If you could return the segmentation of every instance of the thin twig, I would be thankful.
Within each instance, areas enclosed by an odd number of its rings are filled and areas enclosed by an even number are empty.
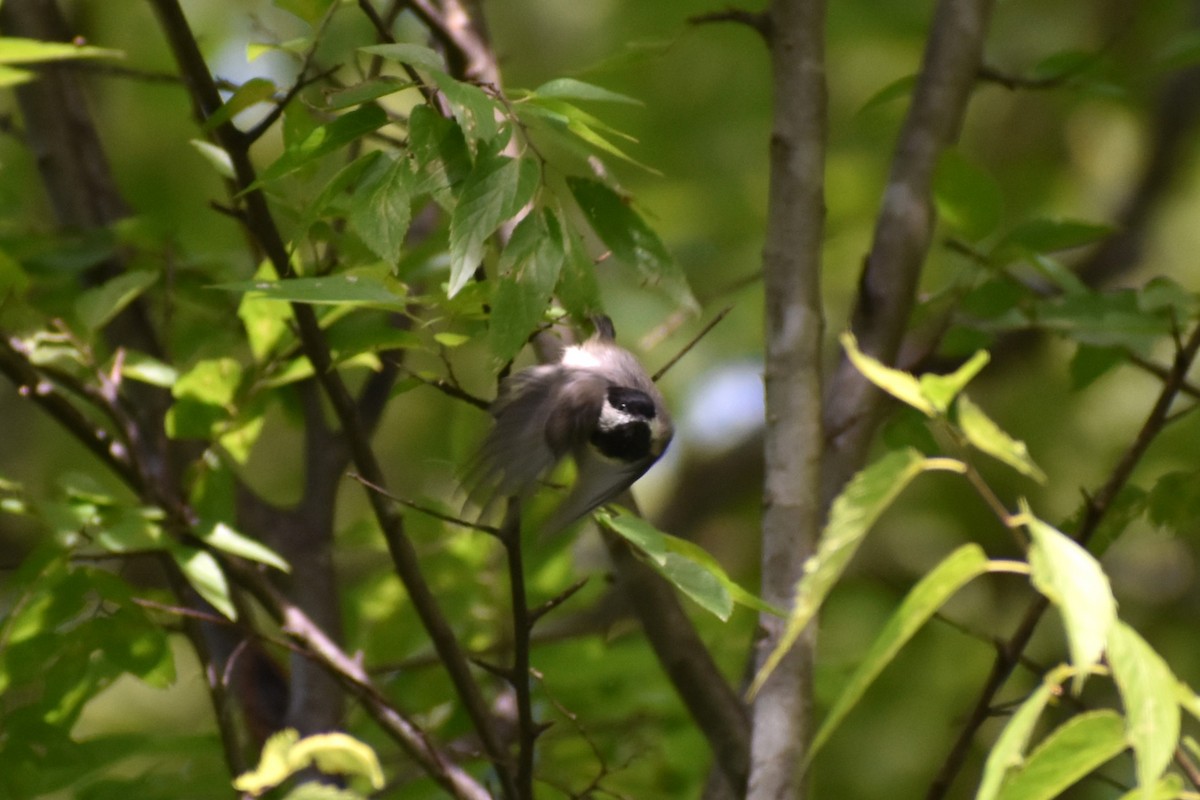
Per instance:
[[[41,376],[38,371],[4,334],[0,334],[0,372],[7,376],[20,395],[31,400],[64,427],[75,439],[86,447],[127,484],[134,487],[144,486],[142,478],[125,449],[117,445],[109,431],[93,423],[66,398],[55,385]]]
[[[406,373],[412,378],[431,388],[435,389],[450,397],[463,401],[475,407],[486,411],[490,409],[491,403],[468,392],[455,383],[442,378],[433,379],[427,378],[409,370],[405,369]]]
[[[373,491],[400,505],[426,515],[454,525],[480,531],[495,536],[500,536],[501,531],[497,527],[469,521],[437,510],[397,496],[353,472],[348,472],[347,476]]]
[[[509,575],[511,611],[513,628],[513,660],[509,678],[516,695],[519,739],[516,776],[517,796],[522,800],[533,800],[533,770],[535,750],[539,729],[533,719],[530,671],[530,636],[533,624],[527,603],[522,547],[519,500],[511,498],[500,535],[506,550]]]
[[[674,356],[652,375],[651,380],[655,382],[659,381],[665,374],[671,368],[732,311],[733,305],[726,307],[721,311],[708,323]]]
[[[569,587],[540,605],[536,609],[532,609],[529,614],[531,627],[537,624],[541,618],[561,605],[583,588],[588,583],[588,578],[585,577],[577,581]]]

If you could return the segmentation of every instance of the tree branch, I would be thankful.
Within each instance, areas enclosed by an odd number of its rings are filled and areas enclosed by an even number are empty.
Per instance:
[[[516,695],[518,730],[518,750],[516,780],[518,796],[522,800],[533,800],[533,772],[536,741],[540,731],[533,718],[531,690],[530,638],[534,621],[530,613],[526,594],[520,520],[520,502],[514,499],[510,500],[505,520],[500,531],[500,537],[505,547],[508,564],[512,623],[513,661],[507,677]]]
[[[406,589],[416,611],[444,663],[456,691],[481,740],[488,758],[492,760],[508,797],[515,794],[508,757],[495,730],[491,714],[454,633],[422,573],[415,548],[404,531],[403,518],[382,494],[367,490],[366,495],[388,545],[395,569]],[[315,374],[337,417],[357,471],[370,483],[386,489],[384,473],[372,448],[355,403],[335,367],[317,317],[310,306],[297,303],[291,305],[302,347],[314,367]],[[259,189],[248,190],[257,177],[243,136],[228,122],[216,127],[216,136],[229,154],[246,211],[245,224],[282,279],[294,275],[287,248],[274,221],[264,194]],[[220,97],[185,17],[176,0],[152,0],[201,119],[208,119],[220,105]]]
[[[679,602],[670,584],[635,556],[627,541],[604,531],[604,541],[614,566],[618,587],[628,599],[661,666],[709,744],[717,765],[732,785],[743,788],[746,784],[749,766],[750,727],[746,709],[720,672]],[[631,494],[616,501],[628,507]]]
[[[871,247],[862,275],[851,327],[864,351],[887,364],[894,364],[907,327],[922,265],[929,248],[933,224],[932,179],[940,155],[957,137],[980,69],[986,27],[991,13],[992,0],[939,0],[909,111],[900,134]],[[826,509],[852,474],[861,468],[884,406],[884,397],[843,357],[825,392],[824,426],[829,435],[822,478],[822,501]]]
[[[370,716],[417,760],[431,777],[455,797],[467,800],[491,800],[491,795],[469,775],[433,746],[419,728],[388,703],[371,681],[362,665],[343,651],[300,609],[253,569],[225,560],[225,567],[280,623],[284,632],[301,646],[358,699]]]
[[[824,173],[827,96],[824,55],[825,6],[823,0],[776,0],[770,4],[772,83],[775,111],[770,144],[770,183],[763,259],[765,292],[765,431],[762,537],[762,598],[779,608],[790,608],[806,560],[812,555],[820,528],[821,413],[821,359],[824,324],[820,286],[821,251],[824,231]],[[811,627],[779,665],[754,700],[748,799],[803,797],[807,794],[798,771],[812,734],[812,687],[815,641]],[[776,648],[784,629],[783,621],[769,614],[759,614],[760,637],[755,646],[755,668]]]

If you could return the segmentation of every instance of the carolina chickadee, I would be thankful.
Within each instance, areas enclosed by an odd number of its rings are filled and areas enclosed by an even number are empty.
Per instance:
[[[596,318],[596,334],[581,344],[565,347],[558,363],[529,367],[505,379],[490,410],[496,421],[481,448],[472,472],[472,498],[528,496],[538,481],[569,453],[574,459],[578,470],[574,488],[543,527],[545,535],[556,533],[628,488],[663,454],[674,432],[663,397],[633,354],[615,344],[615,331],[608,317]],[[485,514],[491,503],[483,503]]]

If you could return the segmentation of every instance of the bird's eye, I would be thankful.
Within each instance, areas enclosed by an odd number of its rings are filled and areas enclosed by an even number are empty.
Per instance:
[[[607,393],[607,401],[611,407],[622,412],[636,415],[646,419],[653,419],[655,415],[654,401],[643,391],[629,387],[609,386]]]

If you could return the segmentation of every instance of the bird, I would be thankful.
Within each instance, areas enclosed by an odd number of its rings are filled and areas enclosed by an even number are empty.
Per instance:
[[[580,344],[563,347],[556,362],[527,367],[505,378],[489,410],[494,421],[475,458],[467,480],[470,499],[480,504],[482,518],[498,498],[515,497],[522,501],[533,494],[540,481],[568,456],[576,463],[576,479],[570,492],[541,527],[542,536],[554,535],[621,493],[641,477],[663,455],[675,431],[664,398],[636,357],[616,343],[614,326],[607,316],[594,317],[595,334]]]

